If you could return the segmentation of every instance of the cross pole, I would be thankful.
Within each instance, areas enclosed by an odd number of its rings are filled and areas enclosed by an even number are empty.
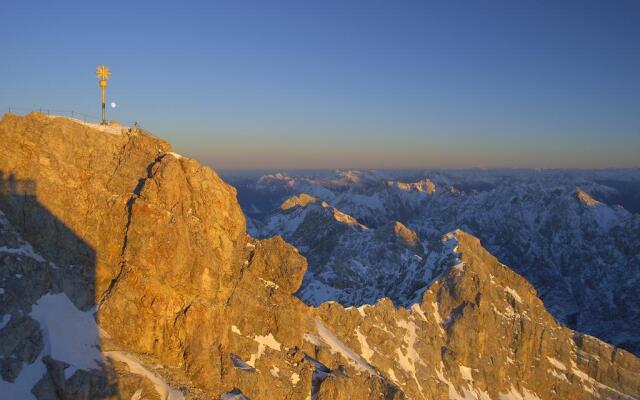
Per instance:
[[[102,116],[102,125],[107,125],[106,116],[106,104],[105,106],[106,93],[107,81],[110,77],[111,73],[107,66],[101,65],[96,68],[96,75],[99,80],[99,85],[101,89],[101,94]]]

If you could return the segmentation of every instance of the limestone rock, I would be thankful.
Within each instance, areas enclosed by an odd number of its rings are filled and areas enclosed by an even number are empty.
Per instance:
[[[428,273],[439,275],[410,308],[397,307],[388,299],[356,308],[328,302],[313,308],[295,297],[307,268],[305,259],[280,237],[256,241],[245,233],[245,220],[235,197],[236,192],[210,169],[172,152],[169,145],[141,130],[100,131],[71,120],[32,114],[25,116],[5,115],[0,123],[0,169],[3,173],[0,200],[0,319],[1,393],[24,393],[25,398],[190,399],[248,398],[253,399],[419,399],[524,397],[544,399],[640,398],[640,361],[631,354],[558,325],[547,312],[532,286],[489,254],[474,237],[461,231],[450,233],[437,248],[439,262]],[[71,300],[66,310],[86,342],[70,343],[57,333],[61,326],[47,326],[33,312],[52,293]],[[369,231],[321,205],[306,205],[330,210],[320,216],[356,233]],[[399,235],[413,243],[414,235],[398,226]]]

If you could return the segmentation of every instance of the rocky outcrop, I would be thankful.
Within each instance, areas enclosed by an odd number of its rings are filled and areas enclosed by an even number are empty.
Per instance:
[[[287,210],[297,206],[305,207],[309,204],[317,202],[317,197],[309,195],[305,193],[301,193],[300,195],[294,196],[288,199],[283,202],[280,208],[283,210]]]
[[[104,132],[71,120],[34,114],[23,117],[6,114],[0,123],[0,168],[3,172],[0,243],[0,317],[1,389],[10,394],[25,386],[29,395],[38,398],[125,398],[214,399],[244,396],[250,399],[419,399],[524,397],[545,399],[640,398],[640,360],[591,337],[581,336],[555,323],[530,285],[484,250],[477,239],[462,232],[454,232],[437,245],[440,262],[432,266],[433,282],[411,308],[397,308],[388,300],[357,308],[345,308],[335,302],[309,307],[292,294],[301,287],[307,260],[279,237],[256,241],[246,234],[244,218],[235,198],[235,190],[210,169],[172,152],[168,144],[138,129]],[[63,325],[46,316],[67,317]],[[400,237],[413,237],[399,226]]]

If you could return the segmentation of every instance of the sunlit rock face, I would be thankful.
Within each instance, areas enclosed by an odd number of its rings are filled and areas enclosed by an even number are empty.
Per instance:
[[[210,169],[172,152],[170,145],[140,130],[103,131],[71,120],[34,114],[23,117],[6,114],[0,123],[0,169],[3,173],[0,205],[0,393],[16,394],[13,398],[134,399],[380,399],[517,398],[543,399],[640,398],[640,361],[631,354],[558,325],[547,312],[532,286],[489,254],[475,237],[458,230],[439,238],[434,248],[424,248],[419,233],[399,223],[372,229],[338,209],[305,199],[287,208],[290,213],[317,206],[316,221],[352,232],[371,234],[412,256],[435,257],[422,271],[430,276],[410,278],[427,286],[413,290],[414,301],[403,309],[385,298],[372,305],[346,308],[330,301],[314,308],[295,296],[304,285],[307,262],[297,249],[278,237],[256,241],[247,234],[235,190]]]

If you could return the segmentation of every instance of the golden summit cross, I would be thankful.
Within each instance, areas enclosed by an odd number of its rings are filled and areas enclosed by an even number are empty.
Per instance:
[[[105,103],[106,93],[107,81],[111,75],[111,73],[108,67],[104,65],[101,65],[96,68],[96,75],[99,80],[99,85],[101,89],[102,116],[102,124],[105,125],[107,124],[106,119],[106,108]]]

